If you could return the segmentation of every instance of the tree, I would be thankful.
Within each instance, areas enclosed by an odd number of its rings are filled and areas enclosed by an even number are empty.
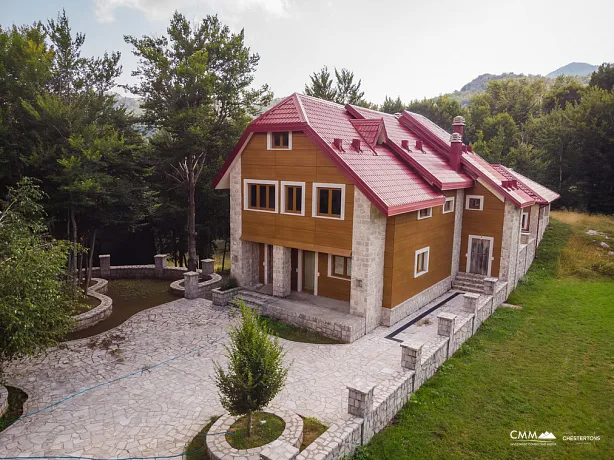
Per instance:
[[[354,73],[344,67],[339,73],[335,67],[335,74],[337,83],[336,90],[336,102],[343,105],[350,104],[357,104],[363,101],[364,92],[360,90],[361,84],[361,80],[354,84]]]
[[[567,103],[574,104],[578,103],[581,99],[583,87],[576,79],[570,76],[558,76],[543,98],[542,108],[544,113],[549,113],[557,107],[564,108]]]
[[[337,100],[337,91],[326,65],[318,72],[314,72],[310,77],[311,85],[305,85],[305,94],[314,97],[334,102]]]
[[[614,87],[614,64],[608,63],[603,63],[597,70],[591,74],[591,77],[589,82],[589,86],[598,87],[607,91],[611,91]]]
[[[140,38],[125,35],[125,41],[134,47],[133,53],[139,58],[139,68],[132,74],[140,79],[140,83],[126,87],[133,93],[142,97],[144,113],[142,121],[156,132],[151,140],[153,175],[159,195],[171,193],[170,199],[162,201],[169,205],[158,210],[157,220],[173,219],[179,206],[173,196],[177,178],[184,185],[188,206],[188,269],[197,269],[197,192],[201,198],[200,202],[228,208],[227,200],[213,197],[209,185],[215,173],[242,132],[251,116],[256,115],[259,108],[269,103],[272,95],[267,85],[251,89],[259,57],[244,45],[244,31],[235,34],[215,16],[208,16],[201,22],[192,25],[183,15],[175,12],[165,36],[158,37],[146,36]],[[207,219],[206,228],[209,237],[208,246],[218,228],[211,221],[214,210],[210,208],[204,215]],[[183,227],[174,226],[172,232],[183,233]],[[203,189],[198,189],[198,178],[205,182]]]
[[[215,363],[215,381],[218,388],[222,406],[232,415],[248,415],[248,436],[251,436],[251,430],[252,412],[264,409],[281,390],[285,383],[289,369],[283,366],[283,360],[285,353],[277,338],[270,336],[270,331],[260,322],[258,314],[241,302],[238,305],[240,317],[240,324],[231,327],[229,334],[230,344],[225,346],[227,352],[228,370],[224,370],[219,364]]]
[[[425,99],[421,101],[411,101],[406,108],[408,110],[423,115],[444,129],[450,132],[452,131],[452,125],[454,117],[460,115],[465,115],[465,111],[456,100],[445,96],[440,96],[432,99]]]
[[[405,110],[405,106],[400,97],[398,96],[396,100],[386,96],[384,102],[380,108],[380,111],[391,114],[400,113]]]
[[[70,294],[65,288],[66,260],[70,246],[67,242],[54,240],[47,232],[43,220],[44,214],[40,203],[44,195],[31,179],[23,178],[16,188],[10,188],[6,201],[2,203],[0,218],[0,376],[2,373],[4,364],[15,358],[33,355],[57,343],[70,329],[73,323],[71,316],[75,304]]]

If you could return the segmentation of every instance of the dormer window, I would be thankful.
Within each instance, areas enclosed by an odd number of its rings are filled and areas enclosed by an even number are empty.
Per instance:
[[[282,131],[280,132],[272,132],[268,133],[268,150],[292,150],[292,132],[288,131]]]

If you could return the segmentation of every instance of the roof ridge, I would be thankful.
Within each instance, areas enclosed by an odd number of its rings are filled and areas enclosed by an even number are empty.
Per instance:
[[[328,101],[328,100],[312,96],[311,96],[301,93],[296,92],[292,94],[296,94],[299,98],[307,98],[316,101],[320,103],[324,103],[330,105],[332,105],[339,108],[342,108],[346,107],[342,104],[337,103],[332,101]]]

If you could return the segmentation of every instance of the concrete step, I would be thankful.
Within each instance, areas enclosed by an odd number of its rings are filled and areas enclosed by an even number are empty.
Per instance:
[[[459,290],[459,291],[475,293],[479,294],[483,294],[483,289],[480,289],[472,287],[455,285],[452,285],[453,289]]]
[[[482,275],[463,272],[458,272],[456,276],[457,279],[472,280],[478,281],[482,282],[486,277],[487,276]]]
[[[483,288],[484,284],[482,283],[470,281],[462,280],[455,279],[457,280],[454,280],[453,284],[456,284],[468,286],[476,288]]]

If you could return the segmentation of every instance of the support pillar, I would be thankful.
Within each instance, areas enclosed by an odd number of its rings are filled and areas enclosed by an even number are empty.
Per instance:
[[[199,274],[196,272],[185,272],[184,275],[184,297],[187,299],[194,299],[199,297],[199,293],[198,282]]]
[[[273,295],[279,297],[286,297],[290,295],[291,291],[291,248],[274,245],[273,248]]]
[[[364,418],[372,411],[374,391],[375,385],[370,384],[365,381],[356,381],[353,385],[347,387],[349,391],[348,400],[348,412],[352,415]]]
[[[201,262],[201,273],[203,276],[210,275],[214,273],[214,259],[202,259]]]
[[[165,254],[158,254],[154,256],[155,272],[155,276],[159,278],[162,278],[164,273],[164,268],[165,270],[167,259],[166,261],[167,255]]]
[[[108,255],[99,255],[100,273],[101,278],[108,280],[110,279],[111,273],[110,264],[110,260],[111,256],[107,254]]]
[[[447,312],[443,312],[437,316],[438,322],[438,335],[441,336],[448,337],[448,344],[447,357],[450,358],[450,351],[454,349],[453,346],[455,325],[456,315]]]

